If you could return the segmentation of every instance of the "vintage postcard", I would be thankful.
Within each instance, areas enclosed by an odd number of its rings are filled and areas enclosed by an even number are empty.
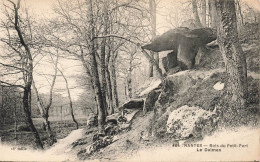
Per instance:
[[[260,161],[260,96],[260,45],[260,0],[255,0],[1,0],[0,5],[0,161],[7,161]]]

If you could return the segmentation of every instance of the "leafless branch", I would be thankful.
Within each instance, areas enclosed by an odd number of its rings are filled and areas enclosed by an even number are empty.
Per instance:
[[[1,82],[0,86],[2,84],[4,84],[5,87],[6,85],[12,87],[16,87],[23,88],[24,90],[25,87],[21,85],[12,84],[7,82],[3,81],[0,80],[0,84]]]
[[[25,69],[21,68],[11,65],[5,64],[0,62],[0,65],[8,67],[17,69],[23,71],[28,71]]]

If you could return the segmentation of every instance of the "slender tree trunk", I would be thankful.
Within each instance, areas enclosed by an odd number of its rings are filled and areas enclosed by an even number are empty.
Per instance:
[[[128,99],[128,95],[127,84],[127,79],[125,80],[124,91],[125,99],[127,100]]]
[[[107,72],[106,74],[107,78],[108,92],[109,107],[109,115],[114,114],[114,111],[116,106],[115,99],[113,93],[113,81],[112,74],[111,74],[113,69],[112,69],[114,57],[115,54],[114,53],[115,51],[114,38],[109,38],[108,41],[109,39],[108,45],[109,49],[106,62],[107,64],[106,68]],[[109,20],[109,34],[113,33],[114,28],[113,19],[107,16]],[[115,11],[116,20],[117,22],[117,14],[118,10]],[[111,1],[116,3],[117,6],[117,2],[114,1],[114,0]]]
[[[114,109],[113,98],[112,89],[112,85],[110,75],[111,77],[110,72],[109,70],[106,70],[107,82],[107,95],[108,93],[107,97],[108,95],[109,110],[108,112],[109,114],[110,115],[114,113]]]
[[[36,97],[37,106],[40,111],[42,118],[44,129],[46,129],[47,134],[49,139],[49,145],[51,145],[57,141],[54,135],[54,134],[51,129],[49,120],[48,119],[49,115],[40,97],[37,89],[34,82],[32,84],[35,91]]]
[[[210,22],[210,27],[216,29],[216,10],[214,2],[214,0],[208,0],[209,12],[210,19],[209,24]]]
[[[154,39],[156,35],[156,5],[155,0],[149,0],[149,6],[150,10],[151,22],[150,22],[152,30],[152,39]],[[149,66],[148,73],[149,77],[153,77],[155,72],[155,76],[159,76],[158,75],[157,71],[154,71],[154,65],[150,63]],[[158,64],[159,66],[159,54],[156,52],[150,52],[152,59],[153,57]]]
[[[212,27],[212,2],[211,1],[213,0],[208,0],[208,14],[209,20],[208,18],[209,27]]]
[[[111,70],[112,87],[112,91],[113,95],[114,107],[117,108],[119,107],[118,93],[117,88],[117,79],[115,67],[115,61],[117,57],[117,53],[115,56],[115,53],[112,53],[111,66],[110,68]]]
[[[106,93],[107,88],[106,75],[106,45],[107,41],[106,38],[103,38],[101,45],[101,55],[100,59],[101,63],[101,76],[102,80],[101,87],[102,94],[104,105],[106,111],[105,111],[107,114],[108,105],[106,100],[106,96],[107,92]],[[103,13],[104,13],[103,25],[104,27],[103,31],[103,35],[107,35],[108,33],[108,4],[108,0],[104,1]]]
[[[202,11],[201,12],[201,22],[204,27],[206,27],[207,26],[206,21],[206,0],[201,0]]]
[[[116,71],[115,67],[116,61],[118,55],[118,51],[113,49],[114,48],[114,44],[112,44],[110,49],[111,55],[111,63],[109,64],[111,83],[112,93],[113,109],[114,112],[114,109],[119,107],[118,93],[117,90],[117,82]],[[120,20],[118,16],[119,11],[120,12],[117,8],[115,11],[115,20],[116,22],[120,22]],[[111,18],[110,20],[110,34],[112,30],[113,32],[113,23]],[[118,0],[114,0],[113,2],[118,6]]]
[[[50,146],[57,142],[57,140],[54,133],[51,128],[49,118],[49,111],[46,111],[46,113],[43,118],[44,118],[44,124],[46,127],[46,131],[48,135],[49,141],[48,141]]]
[[[106,111],[104,112],[107,112],[107,107],[108,107],[106,99],[106,91],[107,87],[106,76],[106,72],[105,57],[105,52],[106,42],[105,37],[103,41],[102,39],[101,48],[101,55],[100,60],[101,64],[100,68],[101,72],[101,89],[103,101],[104,102],[103,104]]]
[[[111,59],[110,61],[111,53],[111,49],[109,49],[109,51],[107,55],[106,64],[107,62],[106,69],[107,89],[108,106],[109,109],[107,110],[109,110],[108,113],[110,115],[114,113],[114,109],[113,98],[112,89],[111,76],[109,68],[109,64],[111,64]],[[111,40],[110,42],[109,40],[109,44],[112,44]]]
[[[15,144],[17,144],[17,100],[15,96],[14,101],[14,106],[15,110],[14,108],[14,113],[15,127],[14,126],[15,133]]]
[[[74,115],[73,106],[70,92],[68,83],[67,79],[63,73],[60,69],[58,69],[62,76],[66,84],[66,87],[68,95],[70,108],[70,112],[72,117],[73,122],[76,124],[76,129],[80,128],[79,127],[78,123],[75,118]]]
[[[149,63],[148,74],[149,77],[153,77],[153,70],[154,72],[153,68],[153,64],[151,63]],[[154,58],[154,52],[150,52],[150,56],[153,60]]]
[[[84,56],[83,51],[80,58],[80,59],[85,69],[87,74],[89,75],[87,76],[90,76],[91,87],[93,91],[94,92],[95,92],[94,81],[93,76],[90,71],[90,68],[92,67],[89,67],[84,58]],[[98,114],[98,105],[96,96],[94,96],[94,98],[96,109],[96,114]]]
[[[45,118],[43,119],[45,119],[44,123],[46,127],[46,130],[48,135],[49,141],[48,141],[50,146],[57,142],[57,140],[54,133],[51,128],[50,123],[49,119],[48,121],[49,115],[50,114],[46,114]]]
[[[57,142],[57,140],[54,133],[51,128],[50,123],[48,119],[49,119],[49,110],[52,104],[53,95],[53,90],[55,83],[57,74],[58,58],[58,53],[56,58],[55,65],[55,71],[52,82],[50,89],[49,98],[48,104],[45,106],[41,99],[38,91],[34,82],[33,80],[32,85],[35,91],[37,102],[38,109],[40,110],[41,115],[44,120],[43,119],[43,124],[46,129],[46,131],[48,135],[49,141],[48,141],[50,146]],[[55,61],[53,60],[52,60],[53,62]],[[52,56],[51,57],[52,59]]]
[[[227,76],[227,80],[226,84],[227,90],[227,100],[228,106],[225,110],[224,114],[224,119],[227,122],[235,123],[235,124],[243,122],[243,117],[242,112],[246,109],[247,89],[247,68],[245,55],[244,55],[240,44],[239,43],[237,29],[235,6],[234,0],[216,0],[215,3],[217,13],[218,29],[218,42],[225,64]]]
[[[131,70],[128,71],[127,80],[127,86],[128,96],[131,100],[132,96],[132,79]]]
[[[237,24],[238,33],[240,34],[240,33],[243,28],[244,22],[242,13],[241,9],[240,2],[239,0],[235,0],[236,10]]]
[[[153,64],[156,70],[159,75],[159,77],[163,82],[163,76],[161,68],[160,69],[159,65],[155,60],[155,59],[150,56],[149,53],[148,53],[142,48],[141,47],[142,52],[151,64]]]
[[[28,109],[31,114],[31,94],[32,94],[30,90],[30,94],[29,92],[28,96],[29,94],[28,99],[29,104],[30,102]],[[32,87],[32,84],[31,85]]]
[[[192,4],[193,14],[194,19],[196,23],[196,27],[202,27],[202,25],[199,18],[197,6],[197,1],[196,0],[192,0]]]
[[[132,96],[132,75],[133,61],[134,55],[135,54],[131,53],[130,58],[129,67],[127,77],[127,82],[126,80],[127,84],[128,96],[131,100]]]
[[[107,91],[107,98],[108,104],[107,108],[108,110],[108,114],[110,115],[114,113],[114,109],[112,89],[111,76],[110,72],[111,68],[109,68],[112,61],[111,60],[111,52],[113,52],[114,44],[113,45],[113,40],[112,38],[108,38],[107,40],[108,48],[106,60],[106,73]],[[104,8],[105,18],[104,20],[106,25],[107,34],[110,34],[113,29],[113,25],[111,20],[110,19],[108,15],[108,4],[111,2],[106,0]]]
[[[86,2],[88,3],[89,1],[89,10],[90,16],[89,14],[91,29],[91,51],[90,55],[91,65],[91,69],[93,77],[95,91],[96,99],[97,97],[98,111],[98,125],[99,133],[104,133],[105,115],[105,110],[103,98],[100,84],[98,71],[96,58],[95,43],[93,38],[95,37],[95,30],[93,14],[93,4],[92,0],[90,0]]]

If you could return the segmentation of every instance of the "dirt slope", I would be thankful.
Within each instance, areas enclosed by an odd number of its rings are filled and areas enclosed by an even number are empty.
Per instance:
[[[144,147],[148,142],[144,142],[141,138],[142,134],[146,133],[149,126],[150,121],[152,117],[152,113],[149,113],[144,116],[143,116],[142,112],[138,112],[134,118],[129,131],[124,131],[119,133],[116,137],[118,140],[97,152],[96,152],[89,156],[90,155],[80,155],[79,157],[80,159],[91,160],[97,159],[110,160],[114,160],[119,159],[123,160],[130,157],[134,154],[140,149]],[[92,138],[95,133],[95,131],[93,131],[93,132],[89,134],[82,137],[82,139],[85,139],[86,143],[86,144],[76,146],[72,151],[76,153],[85,148],[92,143]]]

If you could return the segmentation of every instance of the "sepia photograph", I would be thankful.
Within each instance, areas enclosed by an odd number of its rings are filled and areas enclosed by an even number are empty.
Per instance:
[[[260,161],[260,0],[0,0],[0,161],[127,161],[131,162],[140,161],[146,162],[157,161]]]

